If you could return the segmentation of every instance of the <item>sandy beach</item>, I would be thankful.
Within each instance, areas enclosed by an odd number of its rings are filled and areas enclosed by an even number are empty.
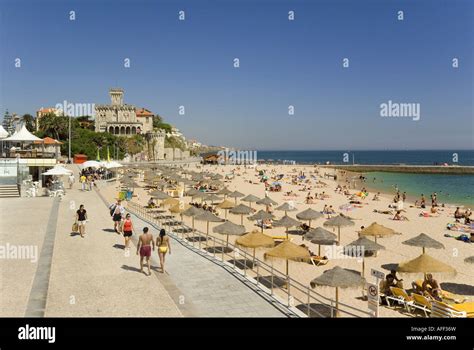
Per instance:
[[[458,274],[449,276],[434,274],[444,290],[464,296],[468,301],[474,300],[474,266],[465,263],[464,259],[472,255],[472,244],[444,236],[447,232],[456,236],[460,233],[447,231],[446,224],[454,222],[453,215],[455,208],[449,205],[440,209],[439,217],[420,217],[421,209],[412,207],[413,203],[405,202],[403,215],[407,217],[408,221],[395,221],[391,215],[377,213],[373,210],[387,210],[394,197],[388,194],[381,194],[379,201],[372,201],[374,193],[370,192],[360,205],[349,211],[341,211],[339,207],[348,204],[348,196],[335,192],[337,181],[322,177],[326,169],[318,169],[313,166],[275,165],[260,165],[255,168],[247,168],[228,165],[191,165],[187,170],[210,172],[225,175],[234,172],[234,178],[225,182],[225,187],[232,191],[237,190],[245,195],[252,194],[260,198],[265,197],[265,185],[259,181],[258,170],[265,170],[267,174],[286,174],[282,181],[282,192],[268,192],[269,197],[278,203],[275,207],[289,201],[298,209],[287,214],[294,219],[296,214],[308,208],[322,212],[324,205],[332,205],[337,213],[343,213],[353,219],[356,225],[342,228],[340,247],[356,240],[362,226],[366,227],[375,222],[392,229],[401,234],[378,239],[378,243],[386,247],[377,256],[365,258],[365,277],[370,282],[374,282],[374,278],[369,275],[371,268],[388,273],[391,265],[417,258],[423,249],[402,244],[402,242],[424,233],[443,244],[446,249],[427,249],[428,254],[456,269]],[[305,285],[309,285],[311,280],[320,275],[325,271],[336,266],[361,271],[362,262],[353,258],[345,257],[331,258],[331,246],[321,246],[321,254],[330,257],[329,262],[324,266],[317,267],[308,263],[290,262],[290,276]],[[362,309],[367,309],[367,302],[363,297],[362,289],[340,289],[340,302]],[[315,185],[316,181],[312,180],[305,184],[291,184],[291,176],[303,172],[309,178],[314,175],[327,185]],[[135,188],[133,201],[145,205],[150,197],[145,188]],[[302,235],[290,234],[290,240],[296,244],[305,244],[313,252],[318,252],[318,246],[302,239]],[[389,317],[402,317],[406,315],[398,310],[380,307],[380,316]],[[412,281],[423,278],[423,274],[402,274],[405,289],[410,289]],[[306,204],[305,199],[308,192],[313,195],[324,191],[328,198],[314,200],[312,204]],[[111,200],[117,196],[118,184],[104,188],[103,194]],[[261,229],[255,223],[244,218],[243,223],[248,232]],[[334,289],[317,287],[318,292],[329,298],[334,298]],[[284,235],[285,228],[264,229],[266,235]],[[285,264],[284,260],[273,260],[274,267],[284,272]],[[227,219],[240,225],[240,215],[234,215],[229,213]],[[196,221],[195,229],[206,232],[206,223]],[[324,218],[312,222],[311,227],[323,227]],[[219,223],[210,223],[210,235],[226,238],[211,231]],[[266,249],[257,249],[257,257],[263,260],[263,255]],[[273,211],[278,220],[285,214],[281,211]],[[258,210],[266,208],[253,202],[252,207]],[[181,199],[187,204],[192,200],[186,196]],[[191,219],[185,217],[183,221],[190,226]],[[351,194],[359,192],[360,188],[350,190]],[[310,190],[302,191],[303,186],[310,186]],[[228,241],[235,242],[235,236],[230,236]],[[292,190],[294,196],[285,195]],[[180,263],[171,259],[170,264]],[[218,216],[224,218],[222,210]]]

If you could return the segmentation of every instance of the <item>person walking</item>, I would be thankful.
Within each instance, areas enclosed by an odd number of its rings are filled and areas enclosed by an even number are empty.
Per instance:
[[[144,274],[143,267],[143,262],[146,257],[146,261],[148,269],[148,276],[152,275],[151,274],[150,263],[151,252],[155,249],[155,245],[152,234],[149,231],[148,227],[143,227],[143,233],[139,236],[139,240],[137,246],[137,250],[136,255],[140,254],[140,272]]]
[[[170,237],[166,235],[166,231],[163,229],[161,229],[158,238],[157,236],[156,244],[160,261],[161,271],[163,274],[165,271],[165,258],[168,251],[171,255],[171,248],[169,238]]]
[[[87,212],[85,209],[83,204],[82,203],[76,213],[76,222],[78,225],[79,232],[81,237],[84,238],[85,232],[85,226],[87,219]]]
[[[125,210],[123,206],[121,204],[121,200],[119,199],[111,208],[111,213],[114,224],[114,231],[118,234],[120,234],[121,227],[121,223]]]
[[[125,249],[129,249],[129,245],[132,234],[133,236],[134,227],[131,218],[131,214],[127,213],[123,222],[122,226],[122,230],[125,242]]]
[[[69,182],[69,189],[72,189],[73,185],[75,181],[75,177],[73,173],[72,172],[69,176],[68,180]]]
[[[83,172],[83,174],[80,176],[81,190],[84,191],[86,190],[86,181],[87,179]]]

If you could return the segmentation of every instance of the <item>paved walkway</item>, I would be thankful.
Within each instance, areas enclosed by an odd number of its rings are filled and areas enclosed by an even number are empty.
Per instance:
[[[167,274],[158,273],[158,262],[156,251],[152,259],[153,273],[149,276],[139,273],[139,257],[135,255],[136,247],[132,245],[129,256],[124,253],[122,236],[115,234],[109,213],[103,198],[114,190],[106,184],[99,194],[95,192],[81,192],[77,183],[62,200],[50,198],[32,198],[10,199],[1,202],[0,244],[33,245],[37,250],[37,261],[7,259],[3,261],[0,276],[2,295],[0,299],[0,316],[93,317],[171,317],[192,316],[196,317],[223,316],[243,317],[247,316],[284,317],[283,313],[268,300],[236,277],[210,260],[192,251],[172,239],[172,255],[167,256]],[[84,204],[90,221],[87,225],[85,238],[70,232],[75,213],[80,204]],[[146,223],[134,216],[134,223],[138,233]]]

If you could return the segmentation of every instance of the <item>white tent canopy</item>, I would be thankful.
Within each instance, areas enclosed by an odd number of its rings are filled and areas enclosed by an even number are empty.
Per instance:
[[[61,176],[67,176],[73,173],[72,172],[72,171],[67,169],[62,166],[61,166],[58,165],[53,168],[48,170],[44,173],[42,173],[42,175]]]
[[[22,128],[11,136],[4,139],[2,140],[5,141],[20,142],[24,142],[31,141],[29,142],[38,141],[44,141],[40,138],[39,138],[28,131],[25,125],[23,125]]]
[[[9,134],[8,133],[3,127],[4,126],[0,125],[0,139],[4,139],[8,137]]]

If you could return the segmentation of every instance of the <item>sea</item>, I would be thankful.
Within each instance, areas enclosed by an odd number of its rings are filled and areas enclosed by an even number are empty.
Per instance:
[[[474,166],[474,150],[463,150],[459,151],[449,150],[403,151],[273,151],[263,150],[257,152],[257,159],[284,163],[309,164],[324,164],[328,162],[335,164],[394,165],[400,164],[411,165],[440,165],[444,164],[464,166]],[[367,180],[367,187],[384,192],[394,193],[396,188],[407,192],[410,199],[419,198],[423,193],[428,201],[431,193],[436,192],[438,196],[438,202],[474,208],[474,175],[417,174],[384,172],[371,172],[366,174]]]

